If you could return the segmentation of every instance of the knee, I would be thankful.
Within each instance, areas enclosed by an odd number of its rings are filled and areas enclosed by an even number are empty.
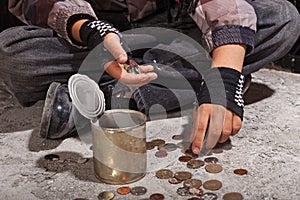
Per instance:
[[[300,16],[298,11],[295,6],[288,1],[280,1],[280,11],[278,15],[278,19],[277,23],[279,27],[284,27],[286,32],[286,34],[284,34],[284,39],[288,41],[288,40],[292,40],[296,41],[298,39],[300,32]]]

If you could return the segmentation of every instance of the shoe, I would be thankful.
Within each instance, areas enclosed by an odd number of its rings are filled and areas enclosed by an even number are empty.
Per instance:
[[[67,137],[76,131],[72,113],[74,112],[73,106],[71,100],[69,96],[68,89],[67,85],[63,85],[57,82],[53,82],[49,87],[47,93],[43,110],[42,117],[40,125],[40,136],[43,138],[55,139]]]
[[[243,90],[243,93],[244,95],[249,88],[251,84],[252,79],[252,75],[250,74],[248,75],[246,75],[245,78]]]

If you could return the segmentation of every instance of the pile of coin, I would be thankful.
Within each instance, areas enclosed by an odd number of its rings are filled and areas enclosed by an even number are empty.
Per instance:
[[[169,169],[161,169],[155,172],[155,176],[159,179],[166,179],[171,185],[176,185],[183,184],[177,188],[176,193],[180,196],[184,196],[190,199],[187,200],[214,200],[218,199],[218,195],[213,192],[222,188],[222,182],[215,179],[207,180],[203,182],[200,179],[194,178],[192,173],[188,171],[180,171],[174,172]],[[166,141],[162,139],[155,139],[151,141],[146,143],[147,150],[151,150],[156,148],[155,156],[159,158],[163,158],[167,156],[169,151],[173,151],[179,148],[181,149],[183,154],[178,158],[178,162],[185,163],[188,169],[198,169],[203,167],[206,172],[214,174],[219,173],[223,171],[223,167],[219,162],[218,158],[211,156],[207,157],[203,160],[199,159],[197,155],[193,153],[190,147],[191,143],[187,142],[181,142],[177,144],[171,143],[166,143]],[[147,189],[142,186],[138,186],[131,188],[127,186],[123,186],[118,188],[116,192],[120,195],[124,195],[131,194],[137,196],[143,195],[147,193]],[[223,200],[242,200],[243,198],[242,194],[235,192],[229,192],[223,195]],[[106,192],[99,193],[98,199],[109,200],[114,198],[115,194],[112,192]],[[165,199],[164,195],[159,193],[155,193],[150,195],[147,199],[154,200],[161,200]],[[234,174],[240,175],[244,175],[248,173],[246,169],[239,168],[234,170]],[[174,140],[179,140],[183,139],[181,135],[175,135],[171,138]]]

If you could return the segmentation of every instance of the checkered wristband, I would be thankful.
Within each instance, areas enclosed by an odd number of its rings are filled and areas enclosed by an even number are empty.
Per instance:
[[[221,67],[213,68],[207,71],[203,76],[203,81],[201,85],[199,93],[197,93],[197,98],[199,106],[204,103],[209,103],[221,105],[225,107],[230,110],[236,114],[243,120],[244,104],[243,95],[244,75],[236,70],[229,68]]]
[[[84,22],[80,30],[80,36],[82,40],[84,45],[88,47],[90,49],[92,49],[102,42],[105,36],[109,33],[115,33],[119,35],[120,37],[120,32],[110,24],[106,22],[98,20],[89,20],[85,22]]]

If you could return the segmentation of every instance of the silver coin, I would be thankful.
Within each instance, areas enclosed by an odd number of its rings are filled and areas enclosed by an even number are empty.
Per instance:
[[[160,150],[164,150],[168,152],[176,150],[178,147],[176,144],[172,143],[167,143],[162,147],[158,149]]]
[[[219,161],[218,158],[214,157],[208,157],[203,160],[207,163],[217,163]]]
[[[209,192],[205,193],[198,198],[201,200],[217,200],[218,198],[218,196],[214,193]]]
[[[49,155],[45,155],[44,158],[44,159],[52,161],[56,161],[60,159],[60,157],[58,155],[54,154],[47,154]]]
[[[103,191],[105,192],[101,192],[98,196],[98,199],[101,200],[112,200],[114,197],[115,196],[114,193],[113,193],[109,191]]]
[[[131,194],[138,196],[143,195],[147,192],[147,189],[145,187],[141,186],[137,186],[132,188],[131,189]]]
[[[189,190],[189,188],[187,187],[181,187],[179,188],[178,188],[176,192],[177,192],[178,195],[183,196],[189,196],[190,195]]]

